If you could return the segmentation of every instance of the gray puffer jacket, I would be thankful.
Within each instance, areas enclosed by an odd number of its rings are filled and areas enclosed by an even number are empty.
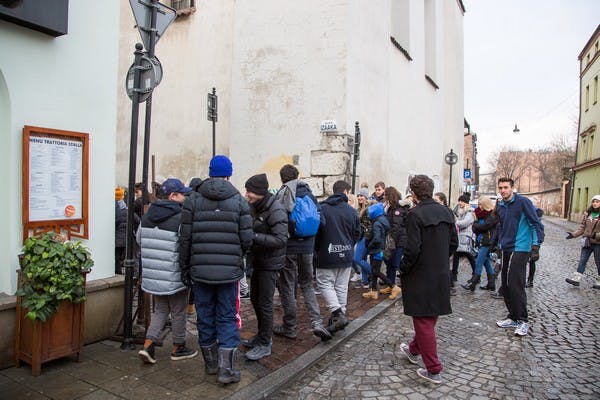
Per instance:
[[[148,212],[144,214],[136,235],[138,243],[141,247],[142,271],[142,288],[145,292],[156,295],[170,295],[178,292],[186,288],[181,281],[181,270],[179,264],[179,229],[181,218],[181,204],[175,201],[159,200],[151,204]]]
[[[251,248],[253,235],[252,226],[252,220],[247,202],[230,182],[224,179],[216,178],[210,178],[204,182],[197,193],[191,193],[186,199],[183,206],[181,227],[180,262],[183,269],[189,270],[190,277],[195,282],[200,282],[208,284],[221,284],[237,282],[243,275],[243,255]]]

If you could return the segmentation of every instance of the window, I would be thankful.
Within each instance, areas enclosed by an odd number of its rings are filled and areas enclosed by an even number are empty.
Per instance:
[[[575,203],[575,208],[574,212],[577,213],[579,213],[581,209],[580,203],[581,199],[581,188],[578,188],[577,191],[576,199],[574,205]]]
[[[594,135],[590,135],[588,142],[588,159],[593,159],[594,151]]]
[[[598,76],[594,77],[594,82],[593,99],[593,104],[596,104],[598,100]]]
[[[177,15],[188,15],[194,12],[195,12],[195,0],[171,0],[171,7],[177,11]]]
[[[583,204],[581,209],[584,210],[586,210],[589,205],[589,188],[587,187],[584,188]]]
[[[588,53],[586,57],[586,66],[589,65],[590,61],[590,53]]]
[[[410,61],[412,61],[412,57],[410,55],[411,48],[410,41],[410,0],[393,0],[390,5],[391,27],[390,38],[394,46],[399,49],[406,58]]]
[[[589,85],[586,86],[585,97],[585,111],[588,111],[589,109],[589,101],[590,89]]]
[[[580,154],[580,158],[582,162],[587,160],[587,138],[583,138],[582,143],[581,151]]]
[[[598,53],[599,49],[599,41],[596,41],[594,48],[595,46],[595,54]]]

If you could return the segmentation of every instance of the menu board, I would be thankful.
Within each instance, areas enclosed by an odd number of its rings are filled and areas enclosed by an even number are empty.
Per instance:
[[[41,137],[29,136],[29,221],[42,221],[62,219],[80,219],[82,215],[82,184],[83,142],[79,140],[70,140],[48,137]]]

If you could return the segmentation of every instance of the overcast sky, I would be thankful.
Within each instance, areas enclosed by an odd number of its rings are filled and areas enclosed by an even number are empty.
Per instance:
[[[576,141],[579,101],[579,62],[577,57],[600,22],[600,0],[463,0],[466,10],[464,19],[465,67],[465,117],[478,138],[478,155],[482,173],[491,170],[488,162],[491,153],[505,146],[510,146],[521,149],[538,148],[551,143],[555,137],[567,135]],[[518,135],[512,133],[516,122],[520,130]]]

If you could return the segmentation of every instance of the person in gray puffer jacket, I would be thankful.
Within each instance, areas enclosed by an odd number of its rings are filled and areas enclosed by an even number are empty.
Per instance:
[[[152,203],[148,211],[143,216],[136,235],[137,241],[141,248],[142,270],[142,289],[147,293],[154,294],[154,308],[143,349],[138,354],[144,362],[154,364],[156,360],[154,354],[155,342],[158,340],[170,313],[172,322],[173,349],[171,353],[171,359],[176,361],[194,357],[199,352],[185,347],[185,318],[188,300],[188,290],[181,280],[181,271],[179,263],[179,231],[181,219],[181,204],[185,198],[185,193],[191,191],[177,179],[167,179],[161,186],[157,194],[158,200]]]
[[[229,181],[233,169],[231,161],[225,155],[217,155],[210,160],[209,173],[210,178],[201,185],[198,193],[191,193],[185,201],[183,206],[181,230],[180,261],[182,268],[182,280],[189,285],[193,285],[199,342],[204,360],[206,374],[217,374],[217,382],[225,384],[239,382],[241,378],[240,371],[235,369],[235,359],[240,340],[239,328],[241,324],[239,313],[239,281],[243,275],[243,256],[251,248],[253,239],[252,220],[247,202],[238,191]]]

